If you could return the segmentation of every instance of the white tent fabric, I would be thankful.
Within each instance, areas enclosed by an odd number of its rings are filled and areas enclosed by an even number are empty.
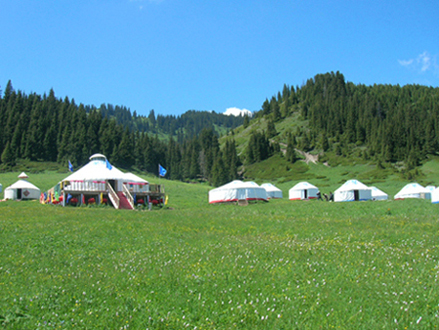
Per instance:
[[[116,191],[122,191],[122,185],[128,183],[138,183],[147,184],[147,181],[131,173],[124,173],[109,163],[105,156],[101,154],[95,154],[90,157],[90,162],[69,176],[62,180],[64,182],[69,182],[70,184],[66,185],[64,189],[66,191],[84,191],[105,190],[105,181],[114,181],[114,187]]]
[[[18,177],[18,178],[23,179],[27,179],[28,177],[28,175],[24,172],[22,172]]]
[[[267,196],[269,199],[274,198],[283,198],[283,195],[282,190],[281,190],[272,184],[270,183],[265,183],[260,186],[262,187],[266,190],[267,194]]]
[[[431,202],[435,204],[439,203],[439,188],[436,188],[431,194]]]
[[[429,191],[428,195],[427,193],[425,197],[426,199],[430,199],[431,200],[432,199],[432,195],[434,191],[435,189],[436,191],[436,187],[431,185],[424,187]]]
[[[348,180],[339,188],[334,192],[334,202],[355,201],[364,201],[371,200],[372,196],[371,189],[359,181],[357,180]]]
[[[394,197],[395,200],[398,199],[413,198],[426,199],[430,193],[430,191],[419,184],[417,183],[409,183],[400,190]]]
[[[241,200],[262,200],[267,201],[268,199],[266,190],[258,185],[254,182],[243,182],[239,180],[235,180],[227,184],[209,191],[209,203],[213,203],[230,202]]]
[[[372,186],[370,187],[372,196],[372,200],[387,200],[388,198],[388,194],[387,194],[381,190],[374,186]]]
[[[298,200],[315,199],[317,198],[317,194],[320,190],[315,186],[307,182],[301,182],[292,187],[289,191],[289,199],[292,200]]]
[[[19,200],[38,199],[40,198],[40,189],[34,185],[25,180],[20,180],[5,189],[4,196],[5,199]]]

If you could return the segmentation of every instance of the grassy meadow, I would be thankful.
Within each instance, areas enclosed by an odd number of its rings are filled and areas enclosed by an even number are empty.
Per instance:
[[[162,180],[169,195],[169,203],[166,208],[149,211],[131,211],[94,207],[77,208],[41,205],[37,202],[0,202],[0,327],[7,329],[294,329],[439,329],[439,206],[424,200],[342,203],[287,201],[288,190],[294,183],[281,183],[285,199],[243,206],[231,205],[209,205],[207,201],[208,186]],[[54,172],[30,175],[29,181],[47,190],[67,174]],[[0,174],[0,181],[4,187],[16,181],[18,173]],[[324,189],[333,190],[345,176],[340,172]],[[390,180],[382,183],[392,191],[405,184]],[[157,179],[145,177],[155,183]]]

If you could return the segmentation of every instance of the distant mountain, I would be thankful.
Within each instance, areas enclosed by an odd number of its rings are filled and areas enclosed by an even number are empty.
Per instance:
[[[135,111],[131,115],[131,111],[125,107],[118,106],[114,106],[110,104],[103,104],[97,109],[89,108],[88,111],[92,111],[96,110],[100,112],[104,118],[115,118],[117,123],[129,128],[131,130],[144,132],[152,134],[158,134],[168,136],[176,136],[180,142],[198,135],[203,129],[212,128],[218,135],[226,133],[229,130],[242,125],[244,121],[244,117],[240,117],[230,116],[212,111],[202,111],[190,110],[179,116],[169,115],[165,116],[157,114],[152,109],[148,116],[137,115]]]

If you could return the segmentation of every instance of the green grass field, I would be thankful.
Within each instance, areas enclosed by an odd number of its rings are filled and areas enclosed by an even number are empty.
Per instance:
[[[207,200],[208,186],[181,183],[162,180],[170,197],[168,207],[151,211],[128,211],[109,208],[78,208],[41,205],[37,202],[0,202],[0,325],[6,329],[292,329],[429,329],[439,328],[439,206],[425,200],[343,203],[331,203],[314,201],[294,202],[283,199],[241,207],[236,205],[208,205]],[[66,175],[61,173],[32,174],[30,181],[47,190]],[[0,174],[0,182],[14,183],[18,173]],[[291,184],[283,183],[285,197]]]

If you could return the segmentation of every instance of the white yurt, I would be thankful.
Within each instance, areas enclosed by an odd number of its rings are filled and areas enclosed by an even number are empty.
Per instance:
[[[141,184],[148,185],[147,181],[131,173],[124,173],[109,163],[106,157],[101,154],[95,154],[90,157],[90,162],[61,181],[65,182],[64,189],[66,192],[75,191],[96,191],[105,190],[105,182],[108,181],[116,192],[123,190],[123,185],[129,182],[133,184]]]
[[[394,197],[395,200],[399,199],[414,198],[423,199],[427,199],[430,193],[430,191],[419,184],[417,183],[409,183],[400,190]]]
[[[23,200],[40,199],[40,189],[34,185],[23,179],[21,179],[16,182],[10,186],[5,189],[4,194],[4,199],[19,200]],[[28,177],[25,173],[21,173],[18,178],[26,178]]]
[[[260,200],[267,201],[268,199],[266,190],[262,187],[258,185],[254,182],[243,182],[239,180],[235,180],[227,184],[209,191],[209,203],[213,203],[232,202],[242,200],[252,201],[256,200]]]
[[[372,196],[372,200],[387,200],[388,198],[388,194],[387,194],[381,190],[374,186],[372,186],[370,187]]]
[[[371,200],[372,196],[371,189],[359,181],[357,180],[348,180],[339,188],[334,192],[334,202],[355,201],[364,201]]]
[[[260,186],[266,190],[267,194],[267,197],[270,199],[279,199],[283,198],[283,195],[282,190],[281,190],[272,184],[270,183],[265,183]]]
[[[426,199],[430,199],[430,200],[432,199],[432,195],[433,193],[436,189],[436,187],[431,185],[425,187],[429,192],[430,193],[426,194]]]
[[[301,182],[292,187],[289,191],[289,199],[292,200],[300,200],[315,199],[317,198],[317,194],[319,191],[319,189],[313,185],[307,182]]]
[[[436,188],[431,194],[431,202],[435,204],[439,203],[439,188]]]

